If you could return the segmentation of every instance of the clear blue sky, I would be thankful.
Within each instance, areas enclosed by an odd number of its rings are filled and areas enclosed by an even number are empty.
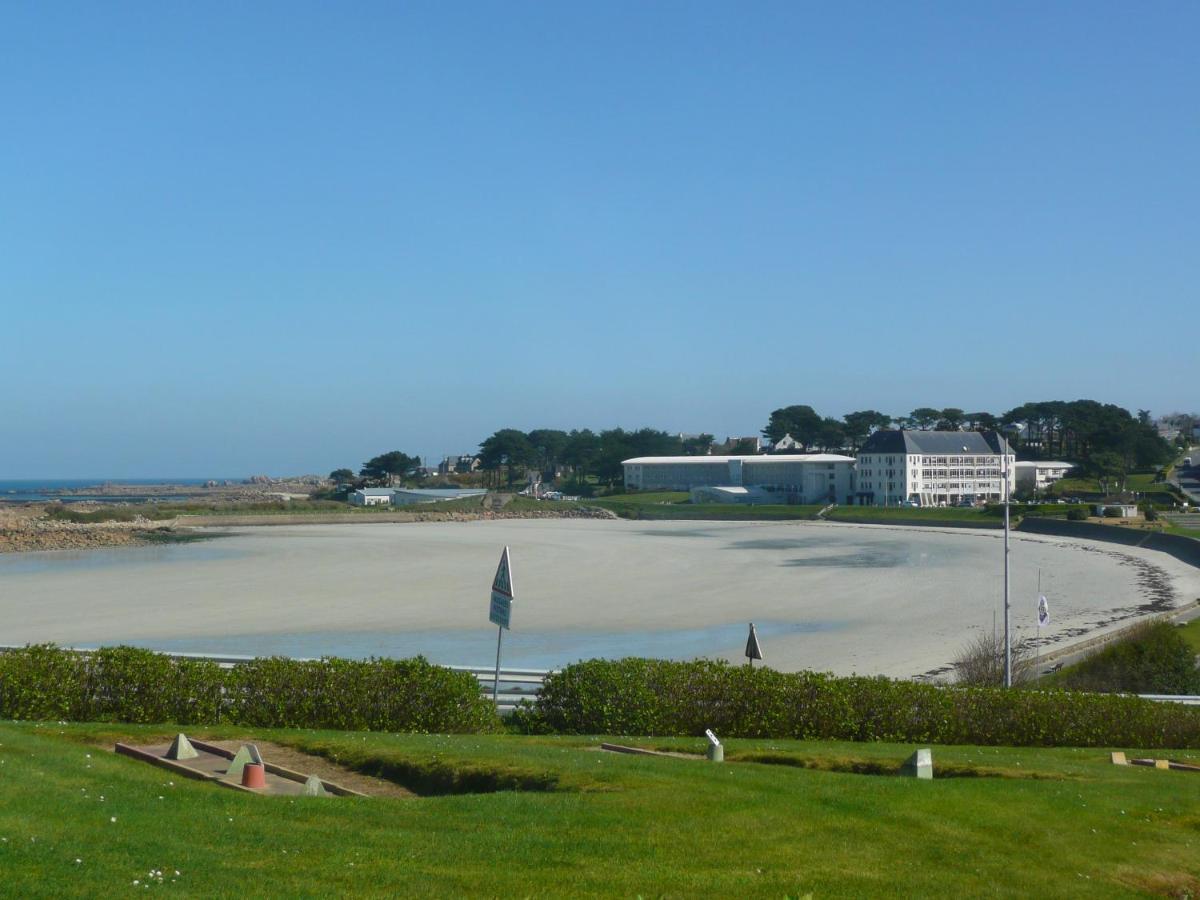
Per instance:
[[[392,448],[432,457],[471,450],[495,428],[652,426],[725,435],[757,432],[775,406],[806,402],[829,416],[868,407],[899,415],[924,404],[1001,411],[1029,400],[1091,398],[1162,412],[1200,407],[1196,287],[1200,273],[1200,5],[1188,3],[689,3],[6,3],[0,10],[0,478],[325,472]]]

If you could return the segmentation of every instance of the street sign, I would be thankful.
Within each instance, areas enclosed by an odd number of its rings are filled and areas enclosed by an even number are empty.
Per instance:
[[[509,548],[505,546],[491,587],[489,621],[504,629],[510,629],[511,611],[513,596],[513,590],[511,566]]]
[[[749,629],[749,633],[744,656],[745,655],[750,661],[751,666],[754,660],[763,660],[762,651],[757,636],[754,624],[750,622]]]

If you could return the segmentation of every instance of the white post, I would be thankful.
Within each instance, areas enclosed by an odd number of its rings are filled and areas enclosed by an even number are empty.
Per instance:
[[[1004,456],[1004,578],[1003,584],[1004,596],[1004,638],[1005,650],[1004,673],[1004,687],[1012,687],[1012,671],[1011,648],[1009,594],[1010,563],[1009,558],[1009,532],[1010,528],[1009,487],[1009,466],[1007,448],[1002,445]]]
[[[498,689],[500,669],[501,651],[501,644],[503,631],[503,627],[498,626],[497,650],[493,691],[493,704],[498,707]]]

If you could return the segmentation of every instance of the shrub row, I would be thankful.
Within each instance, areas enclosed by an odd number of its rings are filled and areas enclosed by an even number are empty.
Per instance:
[[[524,730],[584,734],[699,735],[711,727],[719,736],[1031,746],[1200,747],[1200,709],[1124,696],[1014,689],[945,687],[879,678],[855,677],[842,678],[810,672],[787,673],[709,661],[679,662],[629,658],[617,661],[593,660],[575,664],[547,677],[537,706],[518,711],[516,722]]]
[[[1174,623],[1160,620],[1142,623],[1130,629],[1124,637],[1054,676],[1054,682],[1064,688],[1087,691],[1174,694],[1194,695],[1200,693],[1200,669],[1197,665],[1195,652]]]
[[[208,660],[178,659],[134,647],[105,648],[85,655],[46,644],[0,653],[0,718],[81,721],[117,721],[130,723],[229,724],[264,727],[292,727],[352,730],[458,733],[487,731],[497,727],[497,718],[472,675],[431,664],[423,658],[357,661],[329,658],[313,662],[264,657],[226,670]]]

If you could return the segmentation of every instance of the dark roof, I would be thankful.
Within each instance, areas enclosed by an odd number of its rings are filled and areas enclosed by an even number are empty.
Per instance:
[[[880,430],[873,433],[860,449],[859,453],[886,454],[913,453],[936,455],[954,455],[963,454],[978,455],[997,454],[1006,451],[1011,452],[1003,437],[996,432],[956,431],[932,431]]]

